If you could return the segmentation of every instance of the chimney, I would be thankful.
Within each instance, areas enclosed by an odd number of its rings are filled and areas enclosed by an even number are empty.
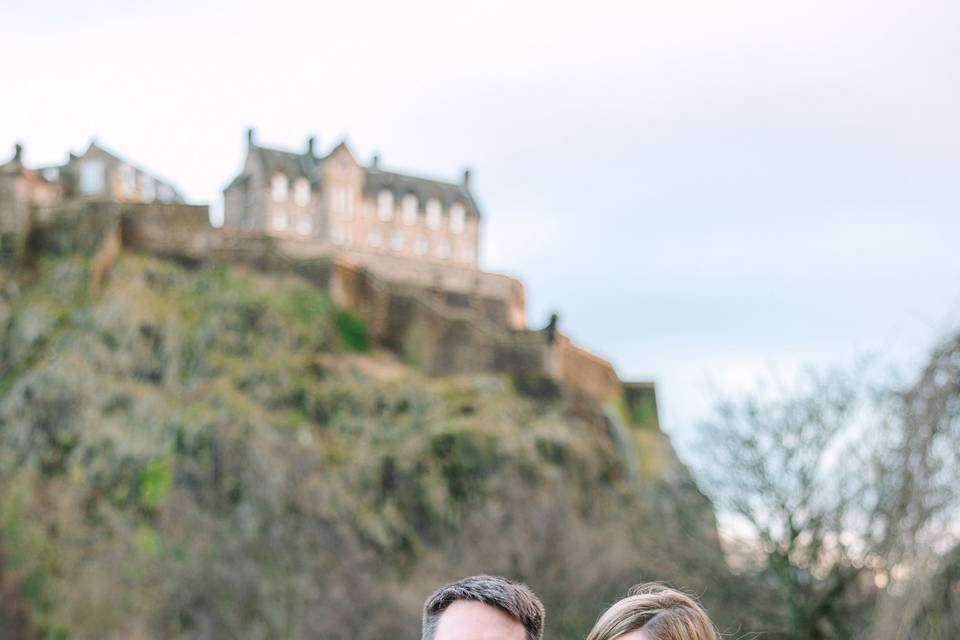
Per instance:
[[[307,154],[311,157],[317,157],[318,145],[316,136],[309,136],[307,139]]]
[[[471,169],[467,168],[463,172],[462,185],[464,189],[469,189],[470,185],[471,175]]]
[[[379,169],[380,158],[379,154],[374,154],[372,158],[372,160],[371,165],[373,169]]]
[[[17,162],[22,162],[23,145],[19,142],[14,145],[14,155],[13,160]]]
[[[249,148],[250,147],[254,146],[254,141],[255,131],[253,127],[249,127],[246,131],[247,144]]]

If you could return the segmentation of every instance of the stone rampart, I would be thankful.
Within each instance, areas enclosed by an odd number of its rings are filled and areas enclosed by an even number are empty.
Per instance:
[[[122,248],[168,257],[188,264],[208,262],[244,265],[258,270],[296,273],[329,293],[334,302],[364,318],[373,339],[430,375],[497,372],[556,381],[569,392],[603,403],[623,398],[635,424],[657,422],[656,402],[652,383],[623,384],[611,363],[578,346],[552,326],[543,330],[528,330],[523,326],[523,285],[511,278],[470,269],[437,270],[390,259],[334,251],[316,243],[293,243],[258,234],[212,228],[206,207],[180,204],[124,204],[109,202],[73,201],[58,206],[34,209],[29,242],[32,249],[57,253],[84,252],[94,256],[92,279],[96,289]]]

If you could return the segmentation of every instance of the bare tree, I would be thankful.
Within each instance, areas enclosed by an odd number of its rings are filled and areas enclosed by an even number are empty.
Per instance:
[[[877,464],[876,477],[888,480],[876,483],[882,493],[877,503],[878,536],[888,571],[899,574],[900,580],[892,580],[881,597],[870,637],[881,640],[908,638],[936,639],[957,637],[960,632],[960,606],[957,602],[956,576],[960,570],[960,444],[960,338],[959,334],[945,339],[935,349],[914,383],[891,395],[888,422],[889,449],[886,457]]]
[[[783,629],[789,637],[808,639],[851,638],[852,611],[847,606],[864,569],[869,567],[871,550],[864,546],[863,530],[870,527],[869,491],[862,481],[861,469],[873,459],[871,423],[867,420],[865,397],[854,376],[837,371],[822,375],[808,372],[795,387],[777,386],[771,393],[762,389],[739,401],[721,402],[713,419],[703,425],[701,451],[704,455],[699,471],[706,491],[723,511],[747,528],[747,537],[755,542],[763,559],[764,577],[780,594],[784,611]]]
[[[863,369],[805,374],[796,385],[763,387],[739,400],[722,401],[713,418],[703,425],[699,474],[704,487],[728,518],[745,526],[746,536],[762,559],[762,578],[777,589],[783,606],[782,630],[791,638],[834,640],[859,637],[868,629],[870,638],[940,638],[929,620],[930,603],[944,595],[933,592],[951,570],[960,512],[960,338],[951,338],[937,348],[913,385],[873,387],[864,382]]]

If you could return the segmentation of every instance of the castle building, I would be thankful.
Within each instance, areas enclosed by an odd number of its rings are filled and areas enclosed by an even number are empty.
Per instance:
[[[173,185],[154,176],[102,147],[95,141],[91,141],[87,149],[79,156],[71,153],[67,163],[60,167],[53,167],[43,170],[50,173],[50,177],[55,179],[58,171],[65,190],[65,197],[98,199],[124,203],[130,202],[137,203],[159,202],[164,203],[183,203],[183,198]]]
[[[50,207],[66,200],[89,200],[124,203],[182,203],[183,199],[175,187],[166,181],[161,180],[104,148],[92,140],[86,150],[79,155],[71,153],[64,164],[30,168],[23,163],[23,145],[16,144],[13,158],[0,166],[0,253],[13,251],[22,240],[30,221],[31,210],[38,207]]]
[[[29,226],[31,208],[35,206],[49,206],[61,200],[63,189],[59,181],[48,179],[50,174],[39,170],[26,167],[23,162],[23,146],[17,143],[12,159],[0,166],[0,252],[13,249],[14,239],[22,238]]]
[[[91,256],[91,291],[95,291],[124,249],[177,259],[186,264],[237,264],[257,269],[295,273],[326,292],[337,306],[357,314],[378,343],[431,375],[492,372],[548,378],[577,393],[605,403],[622,396],[630,407],[645,402],[643,414],[657,417],[652,385],[624,385],[609,362],[579,347],[557,329],[556,315],[545,329],[531,330],[526,323],[524,286],[518,279],[478,268],[480,211],[470,190],[469,171],[459,183],[437,181],[384,170],[376,158],[368,167],[359,164],[344,142],[325,155],[317,154],[315,139],[309,139],[303,153],[256,146],[251,129],[242,172],[225,188],[224,229],[213,228],[206,205],[186,205],[175,188],[93,142],[62,165],[30,168],[24,164],[22,146],[16,145],[13,158],[0,166],[0,265],[15,264],[31,252],[83,251]]]
[[[326,155],[319,154],[315,138],[309,138],[303,151],[288,151],[257,145],[252,128],[247,133],[247,150],[241,173],[224,189],[224,225],[241,230],[262,232],[278,238],[310,240],[327,245],[334,250],[414,259],[421,262],[475,269],[478,263],[480,210],[470,191],[470,171],[465,171],[459,184],[411,176],[383,169],[376,156],[368,167],[359,164],[344,141]]]

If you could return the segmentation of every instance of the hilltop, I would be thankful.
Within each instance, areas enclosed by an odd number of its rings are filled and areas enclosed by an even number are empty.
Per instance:
[[[242,266],[190,265],[125,251],[103,275],[89,254],[41,254],[0,277],[0,564],[1,623],[30,637],[105,638],[374,638],[416,636],[422,597],[443,581],[481,570],[503,572],[529,582],[549,607],[550,638],[580,638],[603,605],[634,581],[662,578],[698,591],[726,576],[712,512],[656,423],[615,403],[602,406],[567,392],[550,378],[490,373],[430,377],[376,346],[363,319],[333,304],[324,292],[296,274],[260,273]]]

